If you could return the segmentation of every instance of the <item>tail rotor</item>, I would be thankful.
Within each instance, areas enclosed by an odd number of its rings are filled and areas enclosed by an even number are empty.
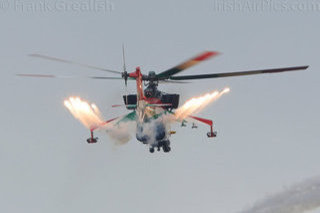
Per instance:
[[[125,51],[124,44],[122,44],[122,49],[123,65],[123,69],[122,78],[123,78],[125,82],[125,86],[127,87],[127,81],[129,76],[126,68],[125,55]]]
[[[125,103],[127,106],[128,102],[128,95],[127,82],[129,75],[126,68],[125,53],[125,48],[123,43],[122,45],[122,49],[123,65],[123,69],[122,78],[124,79],[125,83],[125,89],[126,103]]]

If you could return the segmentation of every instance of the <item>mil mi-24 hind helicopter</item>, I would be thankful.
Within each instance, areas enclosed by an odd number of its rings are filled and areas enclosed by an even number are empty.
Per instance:
[[[210,138],[217,137],[217,132],[213,130],[213,120],[197,117],[189,113],[182,114],[178,112],[179,102],[179,94],[169,94],[158,90],[158,84],[163,82],[178,83],[184,83],[183,80],[191,80],[240,76],[249,75],[273,73],[302,70],[306,70],[309,66],[302,66],[278,68],[235,72],[228,72],[212,74],[188,75],[176,75],[186,69],[191,67],[212,57],[218,55],[218,52],[206,51],[174,67],[159,73],[151,71],[146,75],[141,73],[140,67],[138,67],[132,72],[128,73],[126,69],[125,58],[123,49],[123,72],[106,69],[49,56],[38,54],[29,55],[34,57],[61,62],[63,63],[74,64],[93,69],[119,75],[118,77],[94,76],[89,76],[90,79],[99,79],[106,80],[123,79],[127,87],[127,80],[135,80],[137,93],[123,96],[124,106],[129,110],[133,110],[129,114],[103,122],[87,125],[89,127],[91,136],[87,140],[88,143],[96,143],[98,138],[94,137],[94,131],[102,128],[107,125],[118,125],[123,122],[132,121],[136,123],[136,139],[144,144],[149,145],[149,150],[152,154],[156,148],[159,152],[162,147],[164,152],[170,152],[170,135],[176,133],[170,129],[171,122],[181,122],[181,126],[185,126],[187,119],[192,119],[210,126],[210,131],[206,134]],[[18,74],[19,76],[30,77],[58,78],[67,76],[62,76],[39,74]],[[65,104],[70,110],[72,103],[67,101]],[[197,126],[193,121],[192,128],[197,128]],[[92,106],[93,110],[95,111],[96,106]],[[222,92],[228,92],[227,88]],[[143,83],[145,84],[146,88],[143,88]],[[113,105],[116,107],[121,105]]]

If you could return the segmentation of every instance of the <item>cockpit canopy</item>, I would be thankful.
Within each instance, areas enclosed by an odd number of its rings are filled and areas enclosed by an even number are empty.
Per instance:
[[[152,86],[149,85],[144,91],[144,93],[145,97],[149,98],[154,97],[158,98],[157,96],[159,95],[156,87]]]

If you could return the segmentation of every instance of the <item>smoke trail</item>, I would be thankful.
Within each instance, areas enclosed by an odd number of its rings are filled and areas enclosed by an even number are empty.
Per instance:
[[[316,178],[309,179],[305,181],[292,186],[282,192],[272,195],[260,201],[255,204],[250,208],[241,212],[242,213],[301,213],[313,210],[320,207],[320,177],[314,177]]]
[[[115,143],[115,145],[123,145],[129,142],[132,137],[132,133],[136,131],[136,123],[135,121],[131,121],[129,122],[125,122],[117,124],[110,124],[103,127],[108,135]]]

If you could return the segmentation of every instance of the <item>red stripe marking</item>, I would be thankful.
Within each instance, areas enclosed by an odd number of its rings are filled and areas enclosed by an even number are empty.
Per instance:
[[[219,54],[218,52],[206,51],[208,52],[205,52],[198,56],[193,59],[194,60],[198,61],[202,61],[212,57]]]
[[[146,102],[150,104],[162,104],[161,100],[156,98],[146,98]]]
[[[100,127],[101,127],[119,118],[117,117],[112,119],[111,119],[102,123],[97,126],[92,127],[90,130],[92,132]]]
[[[212,126],[213,124],[212,120],[210,120],[198,117],[193,116],[189,116],[189,117],[204,123],[208,125]]]

